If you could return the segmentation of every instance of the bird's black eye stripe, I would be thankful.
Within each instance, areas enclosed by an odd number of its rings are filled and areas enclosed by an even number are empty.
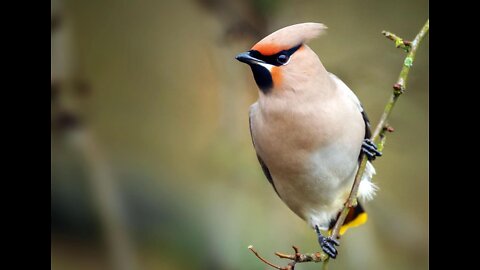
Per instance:
[[[262,60],[269,64],[277,66],[279,66],[283,65],[288,62],[290,56],[298,50],[302,45],[303,44],[300,44],[288,50],[283,50],[275,54],[266,56],[261,54],[259,51],[255,50],[251,50],[249,51],[250,55],[251,56],[260,60]]]

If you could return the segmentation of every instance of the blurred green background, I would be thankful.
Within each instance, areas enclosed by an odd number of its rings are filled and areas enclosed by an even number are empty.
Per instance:
[[[319,250],[314,232],[282,203],[266,180],[257,161],[248,130],[248,109],[258,96],[250,69],[234,59],[235,55],[248,49],[262,37],[284,26],[307,21],[322,22],[329,27],[327,34],[309,43],[329,71],[339,76],[358,95],[375,126],[399,73],[405,54],[380,34],[384,29],[411,40],[428,18],[428,1],[351,0],[347,1],[226,0],[130,1],[111,0],[93,1],[52,1],[52,95],[51,262],[54,269],[268,269],[246,249],[251,243],[263,255],[279,265],[287,263],[273,256],[274,251],[290,252],[292,244],[298,245],[304,253]],[[374,179],[380,188],[376,199],[364,205],[370,217],[366,225],[349,230],[343,239],[337,260],[330,264],[330,269],[428,269],[428,35],[421,45],[411,73],[407,92],[397,104],[390,121],[395,130],[388,138],[383,157],[374,162],[378,173]],[[296,269],[321,269],[321,264],[298,264]]]

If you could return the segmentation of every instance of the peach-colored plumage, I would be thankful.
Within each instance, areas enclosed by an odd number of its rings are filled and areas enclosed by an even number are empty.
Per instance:
[[[363,115],[363,109],[357,97],[340,79],[326,70],[316,53],[304,43],[323,33],[327,26],[319,23],[302,23],[283,28],[269,35],[253,46],[251,51],[238,55],[237,59],[250,65],[260,91],[258,101],[250,107],[250,128],[255,150],[266,175],[280,197],[292,211],[315,228],[328,229],[330,223],[340,211],[350,191],[358,165],[358,160],[363,142],[366,136],[366,121]],[[375,192],[375,186],[369,181],[374,173],[373,166],[368,162],[369,177],[362,180],[359,195],[368,198]]]

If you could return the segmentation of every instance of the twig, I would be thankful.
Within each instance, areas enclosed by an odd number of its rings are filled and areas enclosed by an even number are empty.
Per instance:
[[[299,252],[299,248],[295,246],[292,246],[293,250],[294,249],[295,253],[294,255],[284,254],[279,252],[275,252],[275,255],[279,257],[280,258],[289,259],[294,261],[298,263],[307,262],[321,262],[325,261],[328,257],[328,255],[322,252],[318,252],[310,254],[302,254]]]
[[[382,31],[383,36],[384,35],[389,39],[395,42],[395,46],[398,48],[402,48],[403,49],[407,52],[409,52],[411,47],[411,41],[405,40],[404,40],[401,38],[392,33],[386,31]]]
[[[371,139],[375,142],[380,136],[382,149],[386,136],[385,132],[392,129],[388,128],[387,121],[398,98],[406,90],[406,84],[410,68],[412,67],[416,52],[421,41],[427,33],[429,29],[429,19],[427,21],[415,38],[411,44],[411,48],[404,61],[404,63],[397,82],[393,87],[393,92],[386,106],[379,122],[376,127]],[[367,159],[363,153],[361,156],[361,162],[354,181],[351,192],[339,217],[332,231],[331,236],[332,238],[337,239],[341,225],[343,224],[351,206],[355,205],[360,181],[365,171]]]
[[[272,267],[277,269],[282,270],[282,267],[275,265],[272,263],[271,263],[259,255],[257,251],[255,250],[254,249],[252,245],[248,246],[248,249],[252,251],[256,257],[266,264]]]
[[[392,33],[385,31],[381,32],[388,38],[394,41],[397,48],[401,48],[408,52],[407,56],[404,61],[403,66],[397,81],[393,86],[393,92],[376,127],[372,137],[372,141],[378,141],[377,144],[379,151],[383,150],[386,139],[386,133],[395,131],[387,122],[393,108],[397,101],[399,96],[404,93],[410,69],[412,67],[416,52],[420,43],[429,30],[429,19],[425,24],[412,42],[404,40]],[[296,254],[290,255],[277,252],[275,254],[280,258],[294,261],[283,267],[277,266],[269,262],[263,258],[254,250],[252,246],[247,247],[262,261],[266,264],[274,268],[281,270],[294,270],[295,264],[305,262],[323,262],[323,270],[326,270],[329,262],[329,256],[323,252],[319,252],[311,254],[300,254],[297,246],[292,246]],[[367,159],[362,152],[361,160],[350,194],[332,231],[330,237],[334,239],[339,239],[339,232],[351,207],[357,204],[357,197],[360,181],[365,171]]]
[[[292,246],[295,252],[295,255],[286,254],[278,252],[275,252],[275,255],[279,257],[279,258],[292,260],[293,261],[284,267],[278,266],[268,261],[259,255],[257,251],[251,245],[247,248],[252,251],[256,257],[266,264],[276,269],[281,270],[294,270],[296,263],[313,262],[317,263],[318,262],[324,262],[328,259],[328,255],[322,252],[318,252],[310,254],[301,254],[298,247]]]
[[[411,45],[411,49],[404,61],[404,63],[397,82],[393,85],[394,90],[392,95],[389,101],[386,106],[383,114],[373,134],[372,140],[377,138],[384,127],[397,100],[400,95],[405,91],[407,84],[407,80],[409,72],[413,64],[415,58],[416,52],[420,43],[429,30],[429,19],[425,24],[413,41]]]

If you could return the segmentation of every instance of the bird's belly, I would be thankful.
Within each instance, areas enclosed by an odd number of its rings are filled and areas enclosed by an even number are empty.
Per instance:
[[[331,103],[313,104],[306,104],[300,107],[293,105],[279,112],[270,108],[274,106],[264,106],[262,112],[256,106],[252,108],[252,135],[256,151],[268,168],[273,180],[275,188],[280,197],[292,211],[312,225],[322,226],[330,221],[340,210],[349,194],[358,163],[358,159],[365,129],[361,113],[355,112],[356,108],[338,101],[334,107]]]
[[[352,153],[349,149],[345,149],[340,145],[331,145],[309,154],[297,154],[299,158],[303,155],[303,159],[302,166],[298,166],[298,163],[292,163],[292,165],[284,164],[282,168],[275,167],[270,170],[274,183],[276,189],[280,197],[287,205],[290,209],[303,219],[309,222],[312,226],[317,225],[321,226],[328,223],[336,215],[343,205],[350,191],[358,164],[357,161],[358,154]],[[290,154],[295,157],[295,152]]]

